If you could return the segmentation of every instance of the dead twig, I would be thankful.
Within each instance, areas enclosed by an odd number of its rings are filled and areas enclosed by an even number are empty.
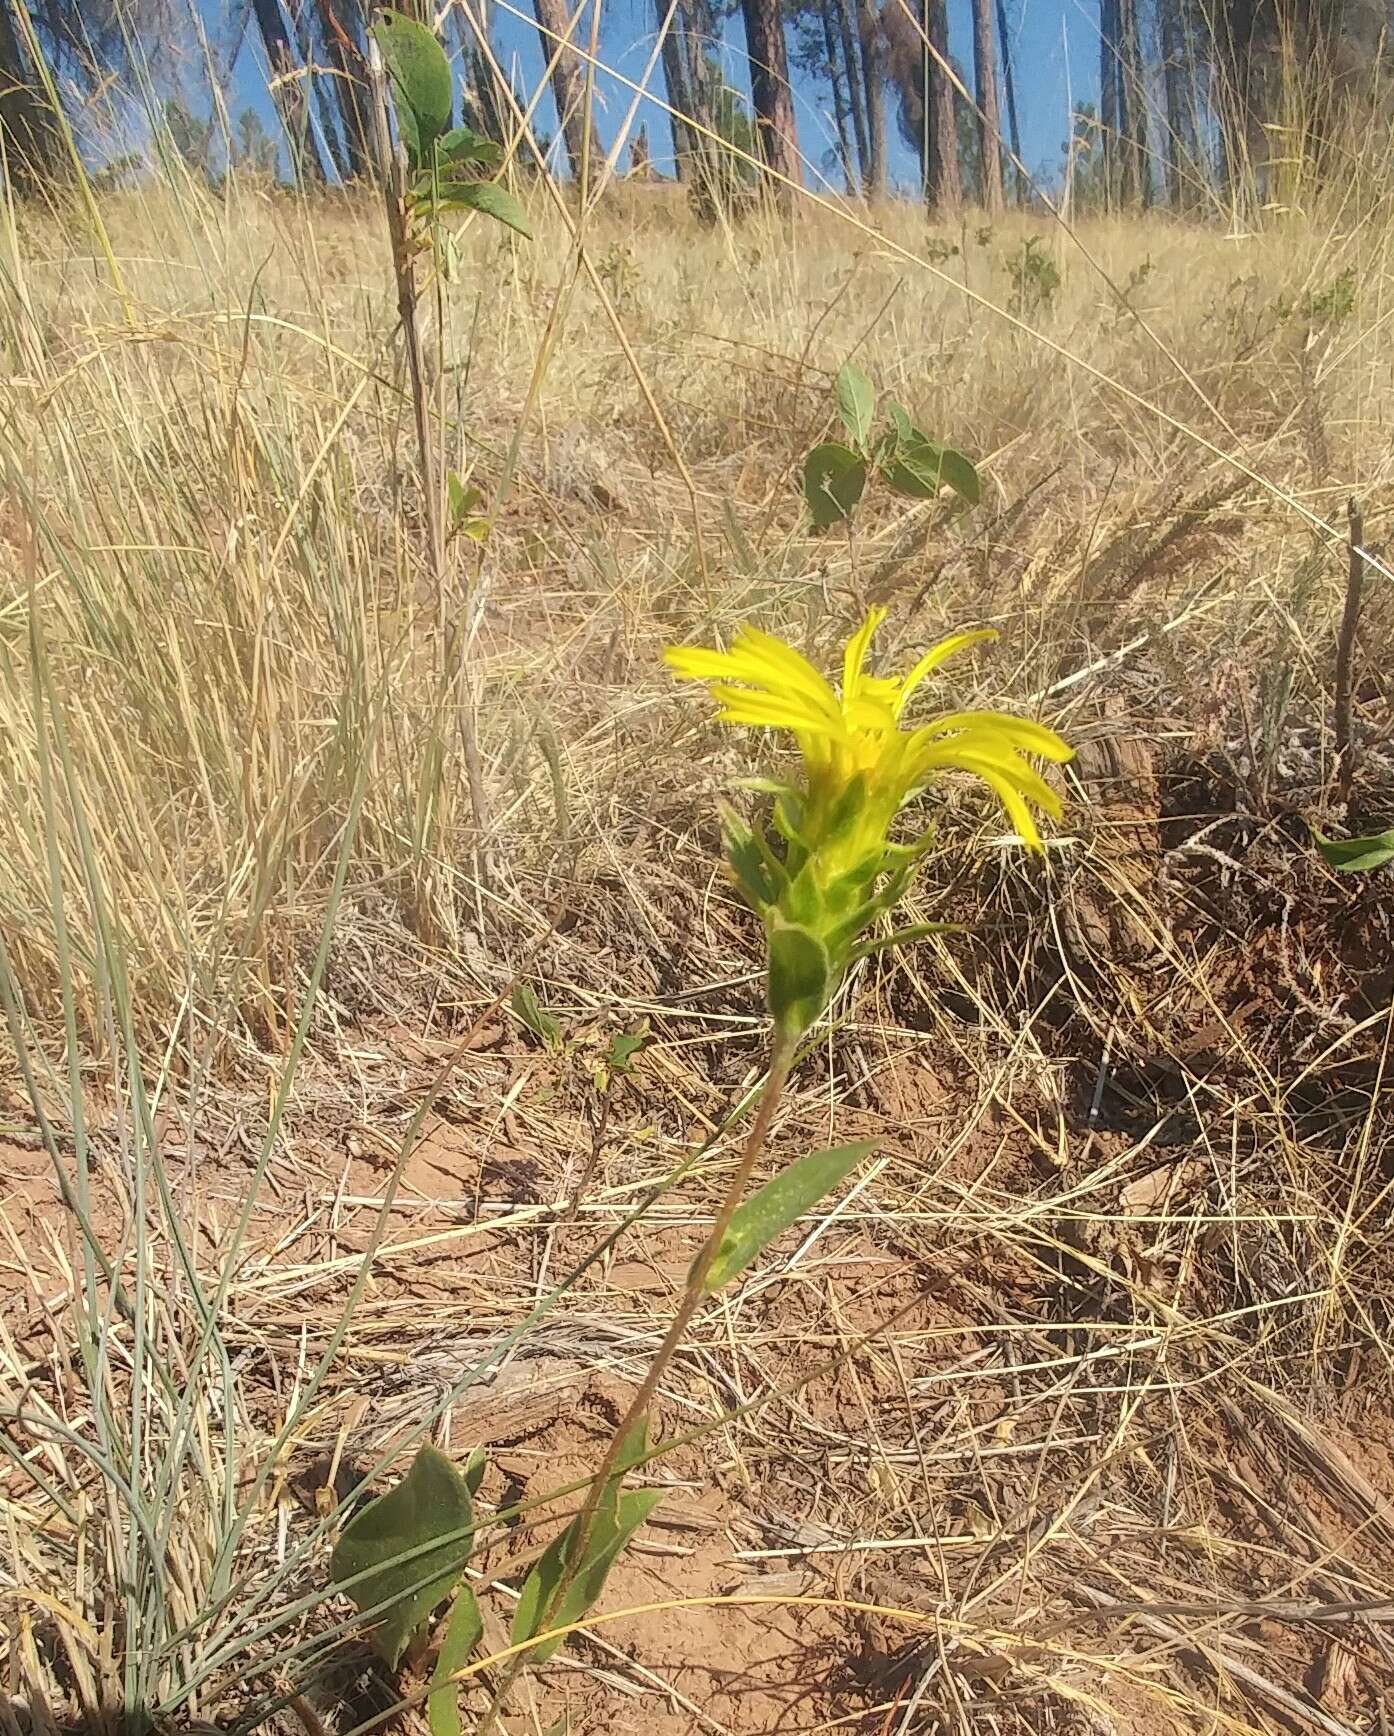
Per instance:
[[[1335,710],[1335,736],[1340,800],[1348,802],[1357,758],[1352,732],[1353,669],[1365,570],[1363,513],[1359,501],[1352,496],[1347,504],[1349,561],[1346,591],[1337,647]]]

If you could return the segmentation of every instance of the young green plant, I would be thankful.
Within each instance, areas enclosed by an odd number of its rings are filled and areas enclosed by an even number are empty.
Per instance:
[[[817,532],[851,520],[870,480],[875,476],[903,497],[925,500],[936,498],[943,487],[949,487],[971,506],[980,500],[980,483],[975,467],[964,454],[936,442],[915,425],[900,404],[888,400],[884,406],[886,422],[876,434],[877,395],[871,380],[855,363],[846,362],[835,379],[835,397],[847,441],[826,441],[812,448],[804,462],[803,491],[812,526]]]
[[[412,401],[430,569],[436,595],[444,609],[447,543],[457,534],[478,542],[487,534],[482,495],[453,472],[441,476],[422,334],[418,261],[427,252],[436,260],[437,323],[440,327],[440,283],[458,275],[458,254],[443,217],[458,210],[477,210],[528,238],[532,234],[523,206],[506,187],[483,176],[503,161],[501,146],[464,126],[453,126],[454,90],[450,64],[436,35],[423,25],[388,9],[370,31],[369,67],[372,75],[375,140]],[[489,808],[470,704],[459,713],[467,783],[478,846],[476,861],[481,882],[486,880]],[[467,635],[447,631],[442,640],[459,656]],[[389,137],[387,87],[390,83],[398,149]],[[447,686],[459,671],[450,665],[443,676]]]
[[[963,771],[980,779],[1001,802],[1026,849],[1042,851],[1035,810],[1058,817],[1062,804],[1032,761],[1065,762],[1072,752],[1056,733],[1039,723],[995,711],[953,708],[908,728],[906,710],[921,688],[956,654],[995,635],[988,629],[955,634],[926,650],[903,677],[873,675],[866,666],[871,640],[885,613],[875,608],[848,642],[837,688],[793,647],[745,624],[728,649],[670,648],[665,659],[676,676],[705,683],[724,723],[789,733],[800,758],[792,770],[752,778],[746,786],[770,797],[773,831],[723,810],[727,866],[733,882],[763,924],[771,1037],[767,1069],[751,1126],[666,1334],[598,1465],[579,1512],[543,1552],[521,1585],[510,1638],[516,1647],[477,1732],[489,1735],[521,1670],[550,1656],[558,1643],[555,1631],[581,1620],[596,1602],[613,1565],[661,1497],[655,1488],[625,1489],[625,1479],[650,1457],[649,1412],[664,1375],[699,1307],[739,1275],[780,1232],[842,1182],[874,1148],[866,1141],[808,1154],[746,1197],[801,1043],[833,999],[852,964],[874,951],[942,931],[938,923],[875,933],[904,895],[930,838],[922,823],[906,842],[891,837],[899,819],[944,771]],[[433,1449],[424,1446],[404,1480],[349,1521],[333,1557],[334,1580],[375,1623],[375,1643],[394,1668],[435,1609],[454,1591],[427,1703],[433,1736],[458,1736],[460,1725],[452,1675],[464,1669],[483,1629],[475,1594],[463,1577],[473,1530],[471,1499],[483,1464],[477,1455],[463,1478]]]

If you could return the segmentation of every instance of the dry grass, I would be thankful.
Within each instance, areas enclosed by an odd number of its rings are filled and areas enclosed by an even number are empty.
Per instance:
[[[891,603],[886,656],[973,621],[1003,634],[964,680],[982,700],[1035,707],[1082,748],[1046,871],[1021,865],[972,791],[951,789],[918,905],[972,922],[971,935],[862,969],[799,1077],[775,1150],[874,1133],[881,1152],[837,1207],[794,1232],[695,1333],[664,1394],[666,1523],[615,1579],[605,1606],[675,1606],[598,1628],[536,1686],[538,1730],[569,1704],[575,1730],[1378,1731],[1391,1673],[1390,1124],[1382,1103],[1394,953],[1380,882],[1337,882],[1314,861],[1305,828],[1391,818],[1386,586],[1371,585],[1357,713],[1364,753],[1349,816],[1335,806],[1329,707],[1345,494],[1358,487],[1378,552],[1391,496],[1390,223],[1377,203],[1240,237],[1149,219],[1054,231],[1046,219],[928,231],[913,211],[801,210],[791,226],[698,231],[668,191],[620,188],[583,226],[593,281],[555,213],[530,247],[476,226],[436,341],[448,461],[505,501],[482,554],[456,547],[447,595],[425,586],[409,422],[374,209],[184,186],[104,201],[120,288],[83,218],[12,214],[7,239],[0,622],[0,937],[17,1076],[0,1161],[13,1195],[0,1212],[0,1634],[9,1648],[6,1730],[138,1710],[360,1729],[401,1694],[344,1645],[348,1607],[322,1596],[335,1499],[429,1428],[456,1450],[490,1445],[489,1526],[479,1564],[492,1583],[536,1545],[529,1506],[582,1476],[655,1343],[731,1147],[722,1124],[760,1062],[753,935],[714,870],[713,798],[748,762],[660,677],[658,648],[754,616],[828,656],[870,598]],[[989,487],[978,513],[874,502],[852,540],[804,535],[792,475],[829,420],[831,375],[853,353],[878,383],[979,459]],[[495,820],[489,885],[474,879],[459,719],[476,707]],[[563,1026],[562,1051],[543,1051],[498,1003],[521,975]],[[596,1084],[610,1037],[649,1024],[634,1076]],[[1062,279],[1044,300],[1012,272],[1039,233]]]

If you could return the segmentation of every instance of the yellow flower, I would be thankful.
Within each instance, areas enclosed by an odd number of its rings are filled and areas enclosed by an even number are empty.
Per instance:
[[[665,660],[679,677],[707,682],[724,723],[790,730],[805,764],[801,784],[759,779],[758,786],[776,795],[773,818],[784,845],[782,852],[732,813],[725,816],[728,859],[744,895],[764,919],[769,948],[768,999],[783,1041],[793,1041],[816,1020],[851,961],[882,945],[932,931],[934,924],[870,943],[859,937],[903,895],[923,846],[892,845],[888,832],[898,812],[940,772],[957,769],[978,777],[995,793],[1028,848],[1042,849],[1031,807],[1059,816],[1061,803],[1027,757],[1065,762],[1072,752],[1056,734],[1038,723],[990,711],[950,711],[913,729],[900,727],[907,702],[928,676],[957,651],[995,635],[991,630],[959,633],[930,648],[903,678],[870,675],[864,666],[870,641],[885,612],[874,608],[845,649],[840,692],[792,647],[749,626],[741,626],[729,651],[669,647]]]
[[[870,641],[886,610],[875,608],[845,648],[841,693],[804,657],[787,644],[745,624],[728,651],[672,647],[664,660],[679,677],[706,681],[720,706],[719,719],[730,724],[784,728],[794,733],[805,765],[812,810],[832,807],[858,775],[866,779],[866,808],[860,836],[868,845],[879,823],[882,839],[894,814],[938,772],[957,768],[979,777],[999,797],[1014,827],[1030,849],[1042,849],[1030,804],[1058,818],[1061,802],[1024,756],[1065,763],[1073,751],[1052,731],[1037,723],[992,711],[951,711],[909,731],[900,727],[906,704],[923,681],[956,652],[997,635],[990,628],[946,637],[925,653],[904,678],[872,676],[864,668]]]

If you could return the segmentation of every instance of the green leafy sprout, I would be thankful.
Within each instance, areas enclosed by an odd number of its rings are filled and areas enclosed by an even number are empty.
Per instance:
[[[888,400],[884,406],[886,421],[876,432],[877,390],[863,370],[850,360],[839,370],[834,387],[838,413],[847,437],[845,441],[823,441],[808,452],[803,469],[803,492],[813,529],[818,532],[851,520],[872,477],[881,479],[893,492],[910,499],[933,500],[946,486],[971,506],[978,503],[982,489],[976,469],[966,456],[929,438],[898,403]]]

